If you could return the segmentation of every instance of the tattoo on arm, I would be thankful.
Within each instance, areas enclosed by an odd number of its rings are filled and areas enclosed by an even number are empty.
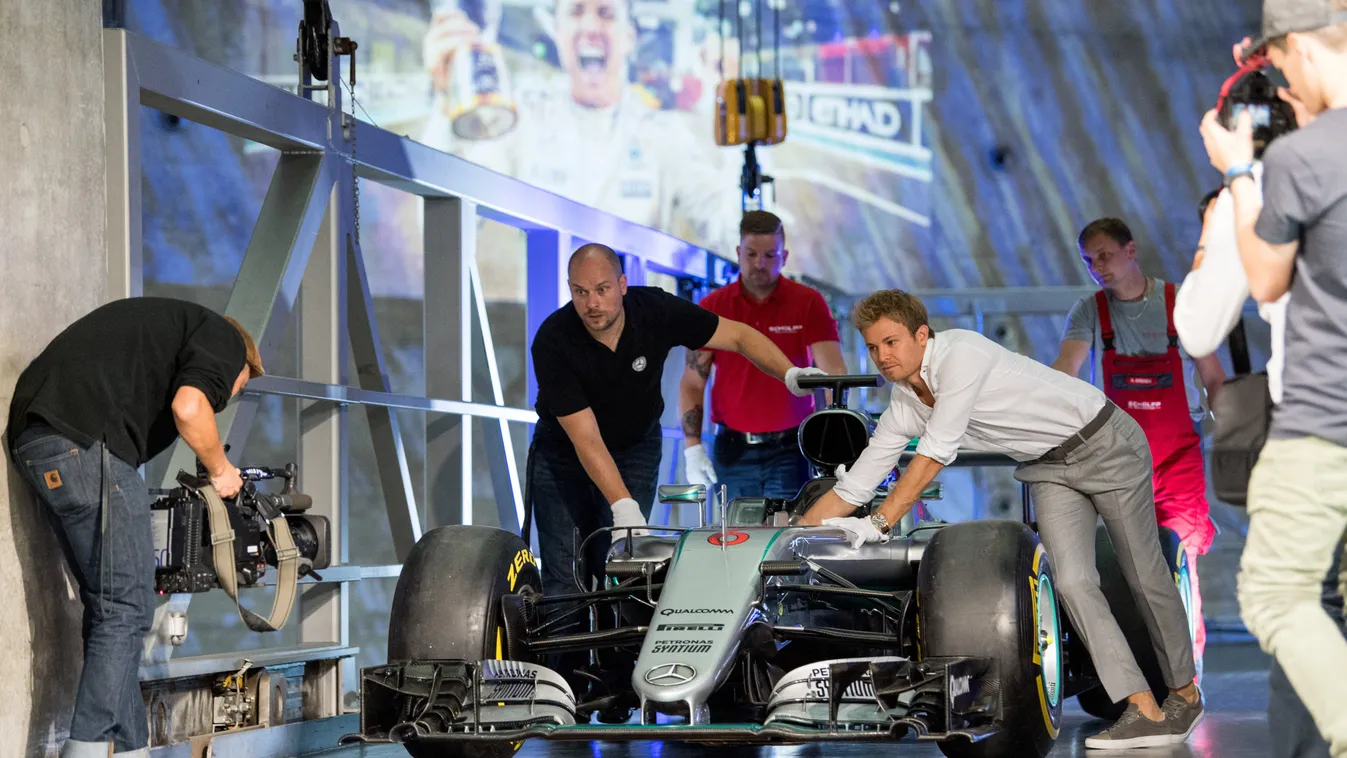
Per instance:
[[[703,350],[686,350],[686,365],[690,368],[697,372],[702,379],[708,379],[711,372],[712,362],[712,356],[711,352]]]
[[[683,414],[682,421],[682,426],[685,438],[696,439],[700,439],[702,430],[703,416],[703,406],[699,404],[692,407]]]

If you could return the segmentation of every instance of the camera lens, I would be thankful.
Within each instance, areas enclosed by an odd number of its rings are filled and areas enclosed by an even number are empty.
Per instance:
[[[302,558],[306,560],[312,569],[324,569],[330,565],[330,523],[326,517],[307,515],[290,515],[285,519],[290,529],[292,539]],[[265,562],[273,567],[277,566],[275,546],[268,538],[264,543],[263,552]]]

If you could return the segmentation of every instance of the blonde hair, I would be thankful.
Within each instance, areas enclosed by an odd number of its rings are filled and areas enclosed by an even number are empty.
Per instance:
[[[914,334],[923,326],[929,327],[927,309],[920,299],[903,291],[894,289],[876,291],[858,303],[851,314],[854,327],[862,331],[870,327],[880,319],[886,317],[895,322],[904,325]]]
[[[239,333],[245,343],[245,360],[250,372],[250,378],[256,378],[264,375],[264,371],[257,346],[248,331],[234,318],[225,315],[225,320],[231,324]]]

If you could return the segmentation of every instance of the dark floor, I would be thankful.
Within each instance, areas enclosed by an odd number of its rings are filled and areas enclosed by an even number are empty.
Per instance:
[[[1130,757],[1263,758],[1271,754],[1266,718],[1267,696],[1267,658],[1252,644],[1225,644],[1207,648],[1204,688],[1207,701],[1207,715],[1185,745],[1173,748],[1136,750],[1120,752],[1084,749],[1084,738],[1108,725],[1081,712],[1073,700],[1066,703],[1063,731],[1051,756],[1088,756],[1099,758],[1123,754]],[[713,748],[657,742],[619,743],[551,743],[536,741],[528,743],[518,753],[519,758],[690,758],[707,754],[725,758],[821,758],[839,756],[854,758],[915,758],[942,755],[936,745],[907,742],[884,746],[835,743],[776,748]],[[403,758],[406,754],[401,747],[342,750],[325,754],[334,758]]]

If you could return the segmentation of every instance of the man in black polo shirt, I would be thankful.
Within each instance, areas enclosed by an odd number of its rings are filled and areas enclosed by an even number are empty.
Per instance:
[[[253,340],[238,323],[192,303],[160,298],[132,298],[107,303],[66,328],[20,375],[9,412],[8,435],[12,460],[50,514],[84,604],[84,663],[64,758],[147,755],[147,717],[137,678],[143,640],[153,621],[155,560],[148,489],[136,469],[182,436],[206,467],[217,492],[228,499],[242,487],[239,471],[226,459],[214,417],[262,368]]]
[[[583,539],[598,529],[611,526],[643,527],[653,505],[662,446],[660,419],[664,405],[660,389],[664,363],[674,345],[741,353],[766,373],[784,381],[797,396],[807,394],[798,387],[799,376],[824,373],[816,368],[797,368],[768,338],[744,324],[722,318],[688,301],[651,287],[628,287],[617,255],[609,247],[588,243],[574,253],[567,269],[573,304],[557,309],[540,327],[531,348],[539,387],[536,407],[540,417],[534,433],[529,475],[531,495],[536,511],[545,594],[576,592],[573,570],[575,535]],[[600,580],[609,540],[595,539],[586,553],[589,581]]]

